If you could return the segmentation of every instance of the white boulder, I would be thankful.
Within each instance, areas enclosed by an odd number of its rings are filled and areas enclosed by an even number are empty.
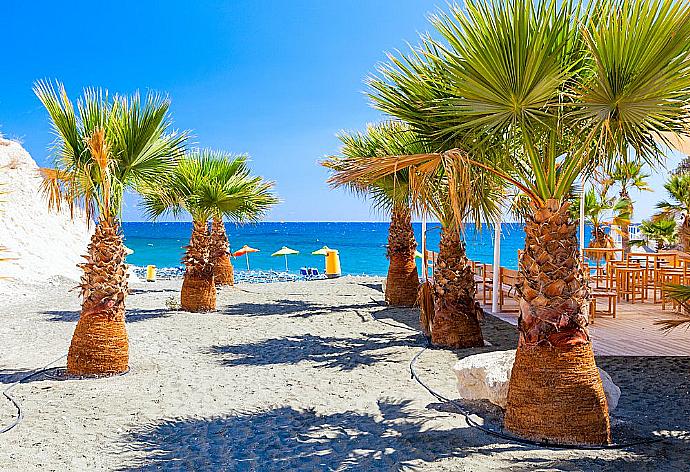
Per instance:
[[[504,409],[506,408],[509,382],[513,364],[515,359],[515,349],[506,351],[496,351],[469,356],[458,361],[453,368],[458,382],[457,387],[461,398],[473,400],[487,400]],[[621,390],[604,370],[599,369],[610,412],[615,409],[621,394]]]

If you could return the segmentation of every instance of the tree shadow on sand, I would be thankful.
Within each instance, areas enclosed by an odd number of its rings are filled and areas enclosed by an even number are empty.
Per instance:
[[[461,428],[446,430],[425,429],[426,419],[409,407],[409,401],[379,401],[380,417],[365,413],[351,412],[322,415],[313,410],[299,410],[289,407],[283,407],[272,410],[237,414],[220,418],[178,419],[155,424],[141,429],[123,438],[123,448],[146,456],[129,467],[121,469],[130,471],[239,470],[281,471],[292,470],[337,470],[378,471],[423,469],[424,465],[448,457],[466,457],[472,454],[489,454],[491,450],[481,450],[486,443],[476,430]],[[522,448],[505,443],[502,450]]]
[[[222,314],[236,316],[257,316],[288,315],[295,318],[308,318],[313,316],[326,315],[334,313],[355,312],[372,308],[377,305],[373,302],[337,305],[324,305],[306,301],[282,299],[283,300],[274,300],[264,303],[236,303],[225,307],[219,308],[218,312]]]
[[[0,384],[12,384],[18,382],[36,371],[35,369],[0,369]]]
[[[165,309],[136,309],[130,308],[126,310],[126,322],[129,323],[144,321],[157,318],[164,318],[170,316],[170,312]],[[45,311],[41,313],[50,316],[47,321],[64,322],[78,322],[80,315],[80,311]]]
[[[352,370],[360,366],[372,365],[378,362],[399,362],[390,352],[381,350],[396,347],[422,345],[423,337],[416,335],[403,337],[395,334],[373,334],[365,338],[324,337],[307,334],[296,336],[287,336],[282,338],[270,339],[248,344],[217,346],[210,347],[209,353],[221,356],[221,363],[227,366],[294,364],[304,361],[316,362],[320,367],[336,368],[342,370]]]

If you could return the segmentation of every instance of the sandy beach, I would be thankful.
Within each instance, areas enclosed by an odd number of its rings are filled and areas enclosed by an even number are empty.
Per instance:
[[[193,314],[168,310],[166,300],[179,294],[180,280],[133,284],[128,303],[131,372],[121,377],[93,380],[57,380],[55,374],[39,376],[15,388],[12,393],[21,403],[25,417],[19,426],[0,436],[0,471],[140,470],[430,470],[434,471],[529,470],[687,470],[690,453],[690,360],[686,358],[598,358],[599,365],[608,371],[623,393],[613,417],[614,441],[659,437],[663,441],[622,450],[573,451],[536,448],[497,439],[469,426],[450,404],[440,404],[409,376],[409,361],[425,343],[417,331],[417,314],[415,309],[391,309],[381,306],[381,278],[345,277],[337,280],[245,285],[220,289],[217,313]],[[61,367],[78,316],[79,302],[68,281],[47,284],[25,296],[3,302],[0,329],[3,350],[0,365],[0,386],[4,389],[22,377],[54,360]],[[457,398],[452,366],[457,359],[479,351],[427,350],[419,360],[418,373],[430,386],[450,398]],[[514,348],[516,338],[515,327],[488,315],[482,323],[489,350]],[[500,411],[480,404],[468,405],[494,427],[500,423]],[[0,407],[1,426],[11,423],[15,410],[4,397]]]

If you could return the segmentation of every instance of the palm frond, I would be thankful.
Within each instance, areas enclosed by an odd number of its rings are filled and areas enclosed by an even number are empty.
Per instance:
[[[670,298],[678,302],[681,308],[676,312],[681,318],[665,320],[658,320],[654,322],[655,325],[659,325],[661,330],[667,332],[679,327],[686,326],[686,329],[690,329],[690,286],[686,285],[680,285],[672,284],[665,287],[666,292]]]
[[[148,218],[156,219],[168,213],[176,217],[187,211],[195,221],[206,221],[212,218],[226,218],[238,222],[251,222],[260,220],[271,207],[278,203],[277,197],[272,193],[273,183],[251,175],[246,155],[235,156],[219,151],[205,149],[192,151],[178,160],[176,165],[168,175],[156,185],[149,185],[141,187],[143,197],[142,206]]]

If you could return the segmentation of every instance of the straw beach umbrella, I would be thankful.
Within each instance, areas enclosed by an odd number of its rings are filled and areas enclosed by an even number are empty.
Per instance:
[[[313,255],[317,255],[326,256],[328,251],[331,250],[328,246],[324,246],[320,249],[316,250],[311,253]]]
[[[245,255],[247,264],[247,270],[250,270],[250,266],[248,256],[249,252],[250,253],[260,252],[260,250],[255,248],[253,248],[245,244],[242,248],[237,251],[236,250],[233,254],[234,257],[239,257],[243,255]]]
[[[284,256],[285,258],[285,267],[287,273],[288,271],[288,255],[294,255],[299,254],[299,251],[297,251],[286,246],[284,246],[279,250],[277,251],[272,254],[273,257]]]

